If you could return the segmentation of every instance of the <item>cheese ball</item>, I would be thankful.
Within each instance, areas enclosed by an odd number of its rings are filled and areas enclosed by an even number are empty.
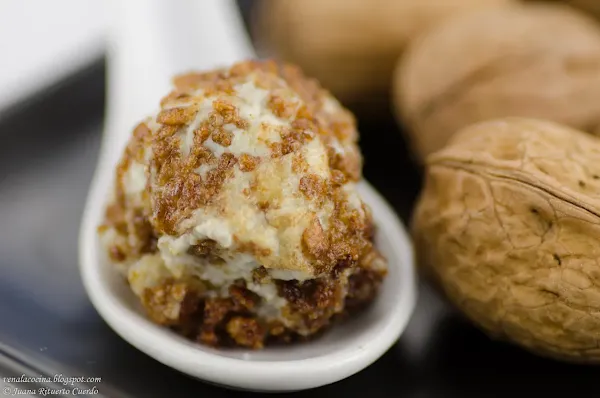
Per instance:
[[[124,274],[153,321],[168,326],[189,337],[211,346],[240,346],[258,349],[270,341],[285,342],[308,338],[325,328],[337,317],[372,300],[386,272],[386,262],[372,245],[374,228],[368,206],[362,202],[355,188],[362,172],[362,159],[357,144],[358,134],[353,116],[313,80],[306,78],[298,68],[269,61],[247,61],[220,70],[176,76],[173,91],[162,100],[159,113],[141,122],[135,129],[116,171],[116,184],[99,233],[113,263]]]
[[[422,160],[429,154],[443,147],[456,131],[470,124],[494,118],[515,116],[530,117],[552,120],[594,134],[600,125],[600,28],[595,20],[567,6],[531,3],[517,6],[485,10],[452,18],[434,29],[415,42],[397,68],[395,79],[395,98],[397,114],[405,126],[417,160]]]
[[[370,103],[372,98],[389,94],[395,62],[412,38],[450,16],[486,7],[508,4],[514,0],[294,0],[264,0],[259,2],[254,25],[254,32],[259,46],[286,61],[296,63],[309,74],[318,78],[323,85],[343,101]]]

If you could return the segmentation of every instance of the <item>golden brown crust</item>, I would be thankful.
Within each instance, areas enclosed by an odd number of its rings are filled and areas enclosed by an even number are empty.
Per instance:
[[[182,220],[190,216],[192,211],[211,202],[219,191],[223,183],[237,161],[234,155],[227,153],[222,154],[218,160],[215,168],[209,171],[204,179],[190,168],[186,167],[172,158],[170,151],[163,151],[162,165],[157,178],[165,182],[160,192],[155,193],[154,209],[152,220],[158,233],[177,234],[177,224]]]

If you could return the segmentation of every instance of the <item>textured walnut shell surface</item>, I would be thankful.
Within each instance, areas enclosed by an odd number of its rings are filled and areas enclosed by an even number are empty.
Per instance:
[[[456,131],[473,123],[496,118],[515,116],[548,119],[589,132],[595,132],[600,124],[600,26],[592,18],[569,7],[555,4],[531,4],[477,11],[451,18],[415,41],[396,70],[394,96],[398,114],[406,124],[417,159],[422,160],[429,154],[441,148]]]
[[[342,100],[360,100],[361,96],[388,92],[395,63],[409,40],[425,29],[451,15],[479,8],[514,2],[514,0],[313,0],[262,0],[256,12],[254,30],[260,46],[274,52],[283,59],[297,64],[310,75],[315,76],[327,88]]]
[[[419,263],[450,300],[476,324],[494,336],[508,339],[541,354],[579,362],[600,362],[600,141],[594,137],[553,123],[519,118],[510,118],[475,125],[456,135],[448,147],[428,157],[425,186],[415,210],[412,226]]]

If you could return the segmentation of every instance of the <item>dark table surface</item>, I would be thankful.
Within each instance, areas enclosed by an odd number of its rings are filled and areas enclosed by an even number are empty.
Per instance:
[[[77,263],[77,237],[80,218],[99,148],[103,118],[105,70],[103,59],[40,96],[0,114],[0,354],[0,375],[40,374],[102,377],[97,389],[103,396],[168,397],[222,397],[250,395],[211,386],[183,375],[153,360],[121,340],[102,320],[88,301],[79,278]],[[332,385],[291,395],[308,396],[439,397],[490,397],[527,394],[534,396],[600,396],[600,373],[597,367],[569,365],[537,357],[505,343],[492,341],[455,314],[426,286],[422,286],[416,311],[406,331],[394,347],[373,365],[356,375]],[[375,116],[359,106],[354,108],[362,135],[361,145],[365,158],[365,175],[407,222],[421,182],[420,172],[411,161],[401,134],[389,112]]]

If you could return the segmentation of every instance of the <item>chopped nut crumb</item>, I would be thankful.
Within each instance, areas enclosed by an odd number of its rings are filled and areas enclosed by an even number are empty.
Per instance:
[[[172,108],[163,110],[159,113],[157,117],[157,121],[165,125],[175,126],[182,125],[190,121],[194,117],[195,113],[195,108],[191,107],[185,108]]]
[[[196,244],[192,246],[188,249],[188,253],[197,256],[203,257],[208,255],[215,249],[217,242],[211,239],[205,239],[200,241]]]
[[[275,94],[271,94],[269,98],[267,103],[267,107],[271,110],[274,115],[280,118],[288,119],[292,117],[295,112],[297,105],[293,103],[286,102],[286,100],[281,96]]]
[[[260,162],[260,157],[258,157],[247,154],[243,153],[245,154],[241,154],[239,160],[239,164],[240,170],[245,172],[252,171],[255,169]]]
[[[327,193],[327,185],[325,181],[320,177],[314,174],[310,174],[302,177],[299,184],[299,190],[303,193],[306,198],[315,200],[322,201]]]
[[[317,259],[326,255],[328,250],[328,246],[327,237],[324,232],[320,222],[317,216],[314,214],[309,226],[307,227],[303,233],[302,238],[303,243],[306,250],[311,256]]]
[[[222,128],[213,132],[211,139],[212,138],[213,142],[214,142],[222,146],[227,147],[231,145],[233,138],[233,133]]]
[[[197,295],[191,290],[189,285],[184,283],[175,283],[168,281],[163,284],[145,290],[142,301],[150,316],[156,323],[167,325],[173,325],[187,321],[186,317],[195,312],[198,302]]]
[[[264,330],[254,318],[235,316],[227,324],[226,329],[228,333],[235,341],[238,345],[255,349],[259,349],[263,347],[264,334]]]

